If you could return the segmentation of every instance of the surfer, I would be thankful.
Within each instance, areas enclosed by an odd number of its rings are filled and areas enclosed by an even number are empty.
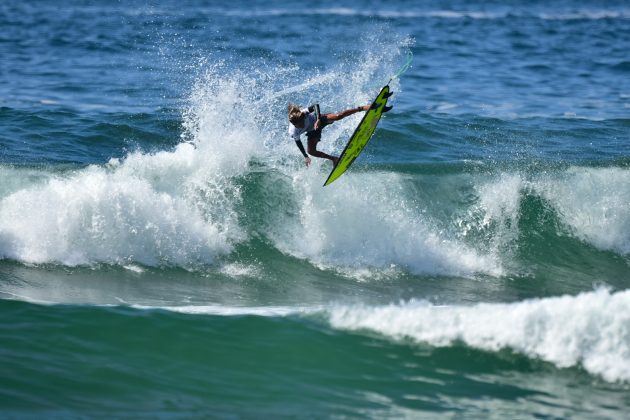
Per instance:
[[[368,111],[371,105],[360,106],[342,111],[337,113],[323,114],[319,114],[317,104],[307,108],[300,108],[298,105],[290,103],[288,107],[288,117],[290,122],[289,129],[289,134],[294,140],[305,159],[305,163],[307,167],[310,165],[311,161],[305,150],[300,137],[303,133],[306,133],[307,139],[308,155],[331,160],[335,166],[339,158],[327,154],[317,150],[317,144],[321,139],[321,132],[324,127],[334,122],[361,111]]]

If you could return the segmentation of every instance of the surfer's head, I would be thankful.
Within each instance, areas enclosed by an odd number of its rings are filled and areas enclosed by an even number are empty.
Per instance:
[[[305,114],[301,111],[299,106],[295,104],[291,103],[288,106],[288,117],[290,122],[295,126],[299,126],[303,124],[305,116]]]

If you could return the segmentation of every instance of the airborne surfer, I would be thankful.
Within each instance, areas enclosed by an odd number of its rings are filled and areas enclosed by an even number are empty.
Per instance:
[[[320,114],[318,105],[314,105],[307,108],[300,108],[298,105],[290,103],[288,107],[289,129],[289,134],[294,140],[305,159],[305,163],[307,167],[310,165],[311,161],[305,150],[300,136],[306,132],[308,152],[311,156],[328,159],[332,161],[334,166],[337,162],[339,158],[327,154],[317,150],[317,144],[321,139],[321,134],[322,130],[325,126],[361,111],[368,111],[371,105],[360,106],[342,111],[337,113],[324,114]]]

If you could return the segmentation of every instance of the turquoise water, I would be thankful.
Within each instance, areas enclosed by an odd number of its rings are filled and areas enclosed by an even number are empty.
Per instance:
[[[297,9],[281,2],[176,2],[114,4],[65,1],[57,4],[9,2],[0,6],[0,284],[0,414],[6,418],[304,417],[415,418],[421,417],[562,418],[623,418],[630,407],[630,145],[628,137],[630,122],[630,8],[623,2],[365,2],[322,2]],[[286,103],[319,103],[326,113],[369,102],[412,52],[412,68],[391,82],[393,110],[384,116],[370,144],[344,177],[322,189],[331,163],[317,160],[307,169],[287,132]],[[320,150],[338,154],[361,117],[356,115],[326,128]]]

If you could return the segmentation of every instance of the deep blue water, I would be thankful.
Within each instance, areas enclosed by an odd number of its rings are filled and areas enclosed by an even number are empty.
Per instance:
[[[622,418],[630,407],[630,136],[630,6],[624,1],[495,2],[417,1],[288,3],[272,1],[233,2],[5,2],[0,5],[0,260],[0,412],[3,417],[371,417]],[[331,163],[317,160],[307,169],[287,132],[286,103],[319,104],[325,113],[369,103],[411,55],[411,68],[391,81],[393,110],[384,116],[367,148],[345,176],[323,189]],[[361,118],[357,114],[325,128],[320,150],[338,154]]]

